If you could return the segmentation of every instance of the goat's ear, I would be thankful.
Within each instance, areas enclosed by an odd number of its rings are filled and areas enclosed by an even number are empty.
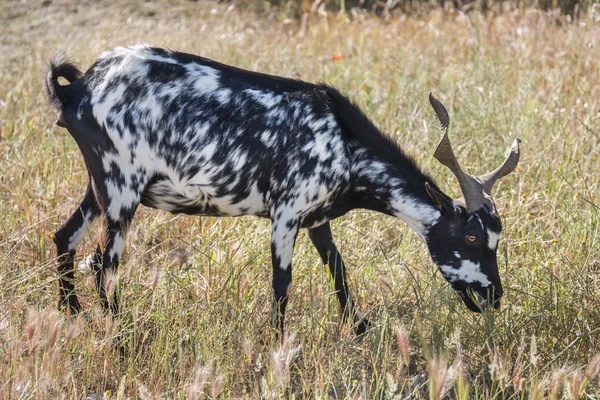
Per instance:
[[[435,189],[426,182],[425,185],[426,190],[431,199],[433,200],[434,206],[444,217],[449,217],[453,215],[455,211],[453,202],[450,198]]]

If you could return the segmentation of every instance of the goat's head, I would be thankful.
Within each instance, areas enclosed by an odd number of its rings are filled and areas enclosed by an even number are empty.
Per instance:
[[[470,310],[478,312],[487,307],[488,301],[492,301],[494,308],[498,308],[503,291],[498,270],[496,251],[502,228],[501,221],[491,196],[492,188],[496,180],[512,172],[518,164],[520,154],[519,149],[520,140],[516,139],[512,145],[508,156],[502,164],[492,172],[479,176],[472,176],[463,172],[454,154],[447,135],[449,116],[443,105],[430,94],[429,99],[441,124],[442,137],[434,155],[436,159],[451,170],[458,180],[464,197],[455,201],[426,183],[426,188],[441,216],[428,230],[425,238],[431,255],[443,275],[462,298],[465,304]]]

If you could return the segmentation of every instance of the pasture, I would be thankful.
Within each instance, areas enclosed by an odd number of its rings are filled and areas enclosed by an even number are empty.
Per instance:
[[[345,15],[316,13],[303,22],[284,18],[280,13],[260,14],[221,3],[181,1],[98,2],[94,1],[8,1],[0,3],[0,398],[145,398],[431,398],[598,398],[600,394],[600,74],[600,18],[593,9],[576,22],[552,13],[514,9],[507,5],[486,15],[438,9],[416,16],[395,15],[385,21],[358,11]],[[47,60],[59,49],[86,70],[100,53],[115,46],[142,42],[188,52],[247,69],[310,81],[330,83],[356,101],[380,129],[392,136],[447,193],[459,198],[459,187],[453,175],[433,158],[440,128],[426,97],[430,89],[447,107],[452,120],[450,134],[457,156],[469,173],[482,173],[500,164],[512,140],[521,138],[521,161],[516,171],[497,183],[494,195],[504,226],[497,257],[505,291],[501,309],[479,315],[469,312],[435,267],[420,239],[402,221],[368,211],[354,211],[332,222],[334,237],[348,267],[349,284],[359,308],[375,326],[358,340],[349,324],[341,323],[339,307],[325,268],[304,230],[299,235],[294,256],[294,275],[286,321],[287,337],[280,346],[271,327],[272,306],[269,220],[252,217],[228,218],[178,216],[140,207],[129,231],[124,261],[112,285],[121,295],[121,315],[114,321],[102,312],[91,273],[83,268],[75,274],[83,313],[68,317],[57,312],[58,273],[52,234],[79,203],[86,187],[86,169],[80,152],[67,131],[54,125],[57,116],[43,92]],[[76,263],[94,251],[103,229],[97,223],[79,248]]]

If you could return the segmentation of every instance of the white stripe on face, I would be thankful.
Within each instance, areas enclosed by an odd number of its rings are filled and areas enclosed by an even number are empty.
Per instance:
[[[476,219],[478,220],[480,224],[482,229],[485,229],[484,225],[481,219],[478,215],[475,215]]]
[[[501,233],[497,233],[492,231],[489,229],[487,229],[488,239],[488,245],[489,249],[494,250],[497,248]]]

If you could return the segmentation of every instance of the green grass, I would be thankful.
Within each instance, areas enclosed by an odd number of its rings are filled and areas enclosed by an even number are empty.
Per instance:
[[[419,18],[394,17],[385,23],[361,13],[351,18],[311,15],[305,26],[273,15],[262,17],[216,3],[192,2],[79,3],[65,1],[46,3],[8,1],[0,4],[0,348],[0,398],[282,398],[442,398],[446,392],[453,398],[597,398],[600,343],[600,188],[600,111],[599,26],[591,16],[572,24],[556,24],[556,16],[528,10],[485,15],[434,11]],[[341,324],[337,302],[319,258],[304,232],[299,236],[294,259],[294,281],[286,323],[292,337],[279,347],[270,328],[271,312],[269,221],[256,218],[177,217],[141,207],[130,230],[124,264],[120,268],[122,315],[114,322],[101,311],[91,275],[77,273],[77,288],[85,313],[68,318],[54,311],[58,300],[55,249],[50,237],[79,202],[86,184],[86,169],[75,143],[65,130],[54,126],[55,116],[44,96],[45,63],[55,51],[62,50],[86,69],[99,53],[114,46],[144,42],[194,53],[252,70],[331,83],[356,99],[381,129],[393,135],[449,193],[458,196],[458,186],[451,174],[431,157],[440,133],[426,95],[431,89],[449,109],[452,121],[450,132],[457,154],[468,171],[482,173],[498,165],[515,136],[522,139],[522,159],[517,171],[499,183],[494,193],[505,227],[497,256],[507,294],[499,311],[478,316],[468,312],[437,271],[418,237],[401,221],[366,211],[355,211],[333,223],[334,236],[349,268],[350,285],[360,308],[376,326],[361,341],[355,338],[349,325]],[[77,260],[92,252],[101,235],[98,225],[80,247]],[[122,358],[114,343],[121,340],[128,354]]]

